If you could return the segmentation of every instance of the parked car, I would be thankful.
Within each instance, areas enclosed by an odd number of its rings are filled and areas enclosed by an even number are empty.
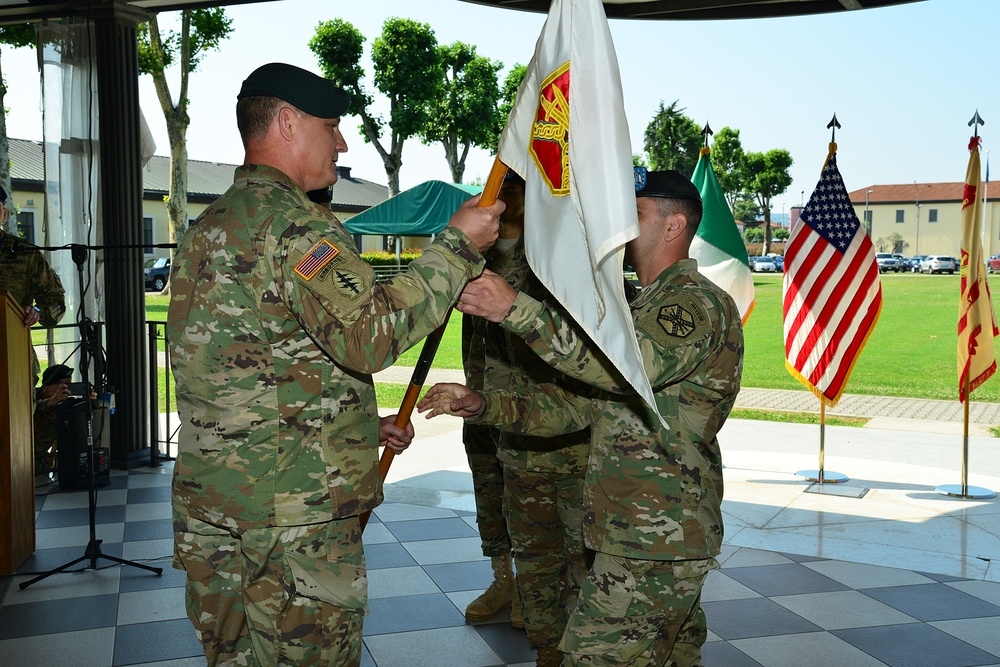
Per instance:
[[[930,255],[920,262],[920,272],[932,274],[946,272],[950,274],[954,273],[958,265],[955,259],[951,256],[935,255]]]
[[[169,278],[170,266],[170,257],[165,257],[156,259],[151,266],[144,269],[144,275],[145,287],[157,291],[162,291],[165,287]]]
[[[908,265],[904,270],[915,273],[920,273],[920,262],[928,257],[925,255],[916,255],[908,260]]]
[[[1000,254],[996,254],[988,258],[987,263],[987,269],[989,273],[1000,271]]]
[[[898,272],[900,269],[897,259],[891,253],[877,252],[876,255],[876,259],[880,273],[884,273],[889,271]]]
[[[779,271],[777,266],[771,257],[756,257],[752,264],[752,270],[756,272],[766,272],[775,273]]]
[[[783,255],[779,255],[773,254],[768,256],[776,266],[778,272],[783,272],[783,265],[784,259]]]

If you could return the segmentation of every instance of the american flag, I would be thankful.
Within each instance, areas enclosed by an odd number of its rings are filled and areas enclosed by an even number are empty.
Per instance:
[[[322,240],[294,267],[295,272],[309,280],[322,268],[338,254],[339,250],[326,240]]]
[[[882,303],[882,293],[874,247],[856,215],[836,163],[836,145],[832,144],[820,180],[801,214],[799,224],[793,229],[786,249],[783,289],[783,307],[786,368],[828,407],[836,406],[844,390],[854,365],[878,319]]]

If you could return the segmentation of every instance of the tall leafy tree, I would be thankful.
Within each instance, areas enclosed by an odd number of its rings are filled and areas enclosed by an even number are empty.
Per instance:
[[[161,32],[157,16],[151,16],[147,22],[139,26],[137,39],[139,72],[152,77],[160,105],[166,122],[170,149],[170,184],[166,206],[168,213],[170,242],[174,244],[187,226],[187,164],[186,133],[190,123],[188,91],[189,76],[196,70],[207,52],[219,49],[222,40],[227,39],[232,31],[231,22],[221,7],[208,9],[184,10],[180,13],[180,31]],[[172,96],[166,74],[168,67],[179,65],[179,89],[176,99]]]
[[[498,151],[499,138],[513,109],[519,87],[525,76],[527,69],[526,65],[519,63],[515,63],[500,85],[500,96],[498,106],[498,120],[488,144],[484,147],[495,155]]]
[[[658,110],[646,128],[644,136],[644,149],[649,158],[650,167],[655,171],[670,169],[676,170],[688,177],[692,174],[696,165],[703,142],[700,126],[683,113],[686,109],[677,107],[680,101],[676,100],[666,108],[661,100]]]
[[[324,76],[352,94],[350,113],[360,115],[362,136],[375,147],[382,159],[389,183],[389,196],[398,194],[403,145],[406,139],[419,134],[427,127],[429,110],[433,101],[440,97],[443,74],[435,34],[428,24],[400,18],[389,18],[384,22],[382,33],[372,44],[372,57],[375,89],[388,99],[390,110],[388,120],[370,111],[374,99],[363,83],[365,73],[360,63],[365,39],[353,25],[340,19],[320,23],[309,43],[310,48],[316,56]],[[382,142],[385,130],[388,130],[388,149]]]
[[[744,190],[743,173],[744,152],[740,139],[740,130],[725,126],[715,133],[711,148],[711,161],[717,176],[720,185],[731,210],[735,211],[736,202]]]
[[[9,196],[12,192],[10,170],[9,143],[6,128],[6,112],[5,97],[7,93],[6,81],[2,72],[2,66],[0,66],[0,183]],[[5,44],[15,48],[30,46],[35,44],[36,38],[35,30],[33,24],[21,24],[0,26],[0,44]],[[15,215],[9,215],[6,231],[17,235],[17,221]]]
[[[475,47],[458,41],[450,45],[438,47],[438,55],[442,64],[441,95],[430,103],[427,124],[421,134],[426,143],[441,142],[455,183],[462,183],[466,159],[472,146],[488,147],[502,121],[499,108],[500,94],[497,75],[503,64],[476,54]]]
[[[745,153],[744,169],[746,190],[754,196],[764,215],[764,254],[770,253],[771,235],[771,202],[773,198],[785,192],[792,181],[789,171],[793,163],[790,153],[784,149],[773,149],[765,153],[753,152]]]

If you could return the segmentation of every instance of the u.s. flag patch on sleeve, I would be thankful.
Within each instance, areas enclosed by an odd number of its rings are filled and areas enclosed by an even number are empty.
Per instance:
[[[338,255],[339,250],[326,240],[323,240],[316,244],[312,250],[294,267],[294,271],[308,281],[313,277],[325,266]]]

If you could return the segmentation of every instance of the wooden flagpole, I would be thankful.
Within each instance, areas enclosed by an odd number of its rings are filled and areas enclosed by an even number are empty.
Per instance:
[[[410,418],[450,318],[450,309],[442,324],[430,334],[426,338],[398,413],[394,422],[397,427],[405,428],[410,421]],[[509,168],[496,157],[478,205],[483,208],[494,204]],[[385,481],[395,455],[389,447],[385,447],[381,456],[379,464],[381,479]],[[370,512],[364,512],[360,518],[360,525],[363,532],[370,517]]]

